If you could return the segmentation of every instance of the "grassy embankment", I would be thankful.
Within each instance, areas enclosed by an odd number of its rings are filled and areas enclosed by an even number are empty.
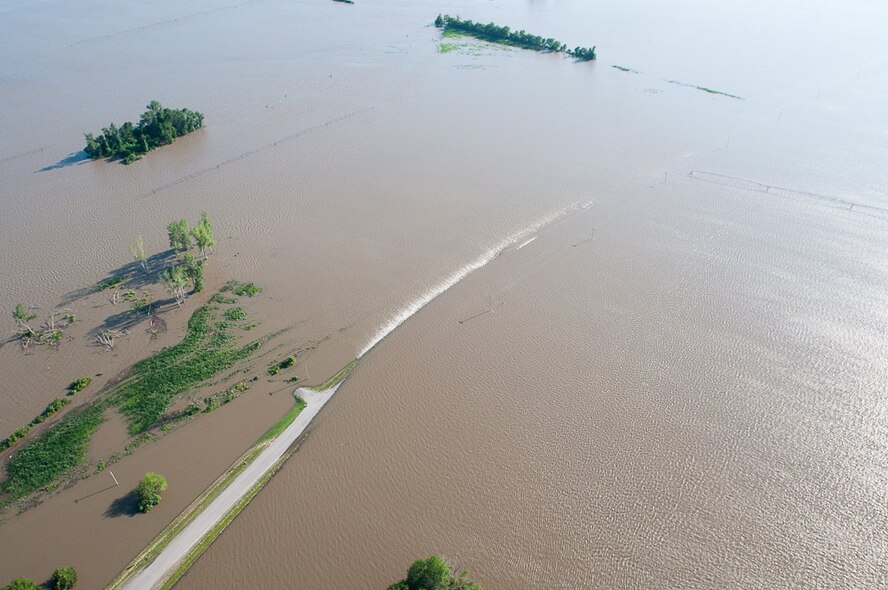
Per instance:
[[[305,401],[296,396],[294,405],[278,422],[273,425],[206,490],[193,502],[138,555],[127,566],[105,589],[114,590],[122,587],[130,578],[147,565],[190,523],[256,459],[262,451],[290,425],[306,406]],[[199,541],[159,588],[165,589],[171,588],[265,485],[297,448],[295,444],[254,484],[210,531]],[[312,388],[317,391],[323,391],[340,383],[348,377],[356,366],[359,359],[355,359],[325,382]]]
[[[58,479],[83,463],[91,437],[104,420],[105,411],[111,407],[124,415],[131,435],[143,435],[160,421],[174,398],[250,356],[261,346],[263,340],[257,340],[240,347],[233,332],[236,326],[231,322],[221,321],[222,311],[217,305],[207,305],[197,309],[188,321],[186,336],[181,342],[135,364],[124,379],[116,384],[105,396],[70,412],[58,422],[16,452],[6,466],[6,479],[0,483],[0,508],[39,490],[50,491]],[[250,288],[236,286],[234,290],[251,296],[260,289],[253,284]]]

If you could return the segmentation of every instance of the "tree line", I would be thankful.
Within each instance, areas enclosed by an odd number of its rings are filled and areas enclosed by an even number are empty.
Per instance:
[[[186,109],[171,109],[163,107],[157,100],[150,102],[137,124],[127,121],[118,127],[113,122],[97,136],[90,133],[85,134],[86,145],[84,150],[91,158],[120,158],[125,165],[136,161],[143,155],[158,147],[172,143],[177,138],[203,127],[204,114]]]
[[[578,47],[570,49],[563,43],[552,38],[545,38],[527,33],[523,30],[513,32],[508,26],[499,26],[491,22],[487,24],[477,23],[471,20],[463,20],[458,17],[439,14],[435,21],[435,26],[445,31],[449,30],[461,32],[483,40],[520,47],[537,51],[565,53],[581,61],[590,61],[596,59],[596,50],[594,46],[590,48]]]

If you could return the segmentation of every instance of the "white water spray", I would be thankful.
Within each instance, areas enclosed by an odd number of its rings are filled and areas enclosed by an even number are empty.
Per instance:
[[[593,205],[591,201],[583,203],[575,203],[554,212],[546,216],[529,226],[512,234],[467,264],[461,267],[414,300],[389,319],[380,329],[363,349],[358,356],[362,357],[378,343],[413,315],[437,297],[452,287],[471,273],[483,267],[504,251],[518,244],[516,249],[520,249],[536,239],[536,232],[555,221],[569,214],[584,210]]]

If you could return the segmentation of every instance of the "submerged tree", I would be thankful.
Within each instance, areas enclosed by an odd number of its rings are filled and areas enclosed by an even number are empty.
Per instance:
[[[207,252],[215,245],[215,241],[213,235],[212,225],[206,212],[203,212],[199,221],[191,231],[191,233],[200,252],[207,259]]]
[[[30,314],[23,304],[19,303],[15,307],[12,313],[13,317],[17,322],[19,332],[25,332],[32,336],[35,334],[34,330],[28,324],[29,321],[37,318],[37,314]]]
[[[184,109],[166,109],[157,101],[151,101],[137,124],[125,122],[119,128],[113,123],[102,129],[102,133],[95,137],[92,133],[85,134],[85,151],[91,158],[112,157],[120,158],[125,164],[132,163],[151,150],[173,142],[176,138],[191,132],[203,126],[204,114]]]
[[[192,282],[194,292],[199,292],[203,290],[204,286],[204,267],[205,261],[202,259],[196,259],[192,254],[185,254],[182,265],[188,278]]]
[[[169,242],[171,248],[177,251],[187,251],[191,245],[191,238],[187,220],[181,219],[170,222],[167,227]]]
[[[553,38],[546,38],[536,35],[530,34],[523,30],[513,32],[508,26],[499,26],[491,22],[486,24],[439,14],[434,22],[436,27],[445,31],[452,30],[476,37],[483,40],[544,52],[565,52],[581,61],[596,60],[595,47],[589,48],[578,47],[573,50],[568,50],[565,44]]]
[[[130,246],[130,251],[135,261],[138,262],[144,271],[148,273],[147,256],[143,236],[139,235],[133,241]]]
[[[76,586],[77,576],[75,569],[69,566],[64,566],[56,569],[53,574],[51,579],[54,590],[71,590]]]
[[[387,590],[484,590],[481,586],[468,579],[465,571],[455,572],[461,568],[457,568],[441,556],[434,555],[424,559],[415,561],[409,569],[406,579],[389,586]]]
[[[163,271],[160,275],[161,280],[168,291],[174,295],[176,303],[179,307],[184,303],[185,295],[185,288],[188,283],[188,277],[183,266],[174,266]]]

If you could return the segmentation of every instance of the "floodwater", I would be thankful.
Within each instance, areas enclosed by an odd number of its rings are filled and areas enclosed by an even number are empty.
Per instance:
[[[139,233],[161,250],[167,220],[208,211],[217,226],[216,285],[230,278],[259,281],[267,290],[250,306],[266,333],[289,326],[283,346],[308,348],[297,371],[317,383],[369,347],[361,364],[318,419],[306,442],[179,584],[183,588],[274,586],[307,588],[386,587],[417,557],[440,552],[462,563],[486,588],[878,588],[886,585],[888,409],[884,390],[888,280],[888,158],[886,6],[868,1],[621,2],[355,3],[303,0],[125,6],[100,2],[1,6],[3,62],[0,101],[7,123],[0,142],[1,301],[49,308],[66,300],[88,323],[104,314],[100,298],[73,296],[127,261],[127,244]],[[119,493],[71,502],[102,486],[90,479],[0,526],[0,580],[22,575],[43,579],[61,561],[76,566],[88,588],[107,581],[285,407],[285,398],[258,391],[120,462],[133,480],[146,469],[174,471],[165,503],[146,517],[110,518],[105,508]],[[4,435],[34,415],[80,373],[115,373],[162,343],[132,335],[113,357],[88,345],[86,326],[58,350],[24,355],[13,346],[0,347],[0,430]],[[129,167],[76,159],[82,132],[136,115],[151,98],[205,112],[209,126]],[[427,26],[439,11],[523,29],[575,45],[598,45],[599,60],[593,64],[463,41],[455,51],[438,53],[438,32]],[[47,540],[50,526],[67,532]]]

